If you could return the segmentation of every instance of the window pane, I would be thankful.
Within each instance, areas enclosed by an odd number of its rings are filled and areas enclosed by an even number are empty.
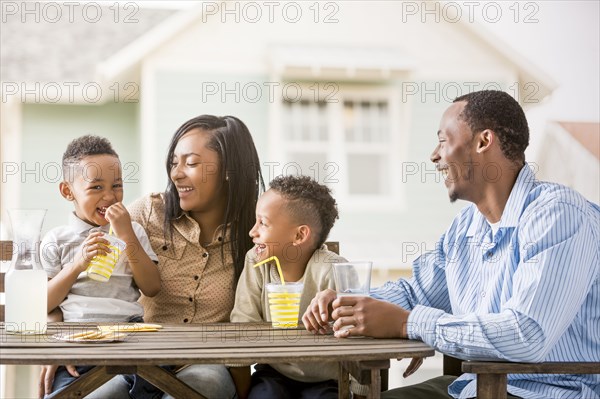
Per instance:
[[[385,167],[387,160],[385,156],[372,154],[348,154],[349,194],[369,195],[380,195],[388,193],[386,184]]]
[[[389,140],[389,122],[388,103],[385,101],[370,101],[364,100],[358,101],[346,100],[344,103],[344,125],[346,142],[381,143]]]
[[[325,165],[327,161],[327,155],[323,153],[290,152],[287,159],[289,160],[283,168],[283,174],[288,175],[300,175],[298,174],[309,176],[322,183],[324,180],[326,171],[325,169]]]
[[[282,123],[284,130],[285,137],[290,141],[313,142],[322,142],[329,140],[329,129],[327,117],[327,104],[323,101],[316,102],[308,99],[304,99],[294,102],[284,99],[282,103],[283,113],[283,119]]]

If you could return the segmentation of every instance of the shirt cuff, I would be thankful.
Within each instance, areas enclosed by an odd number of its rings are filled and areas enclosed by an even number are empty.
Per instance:
[[[420,305],[418,305],[409,313],[407,328],[407,334],[409,339],[419,339],[431,346],[435,347],[436,335],[436,327],[438,319],[446,313],[442,310]]]

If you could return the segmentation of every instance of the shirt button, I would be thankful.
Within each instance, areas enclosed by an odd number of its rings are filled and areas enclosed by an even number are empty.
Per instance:
[[[188,298],[190,302],[193,302],[193,298],[191,297]]]
[[[163,251],[165,251],[169,248],[168,247],[167,245],[163,245],[162,248]]]
[[[222,237],[218,237],[217,239],[218,241],[222,241],[224,239]]]
[[[182,321],[185,323],[189,322],[188,321],[188,319],[186,318]]]
[[[483,291],[481,294],[482,297],[485,297],[486,295],[485,291],[484,293]]]
[[[197,276],[196,274],[194,277],[194,280],[198,280],[199,278],[198,274]]]
[[[203,259],[204,258],[208,257],[208,253],[206,252],[202,254]]]

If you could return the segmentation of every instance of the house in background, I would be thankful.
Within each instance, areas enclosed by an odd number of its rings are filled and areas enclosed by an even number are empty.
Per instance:
[[[544,180],[554,181],[573,188],[581,193],[589,200],[599,204],[600,200],[600,122],[573,122],[557,121],[548,123],[537,160],[537,177]]]
[[[410,15],[403,2],[368,2],[278,2],[276,8],[253,10],[244,2],[208,2],[187,11],[122,9],[117,19],[114,8],[102,7],[101,20],[50,21],[5,17],[0,38],[2,200],[1,221],[5,224],[7,207],[43,207],[48,209],[44,231],[63,223],[72,206],[58,195],[61,156],[69,141],[83,134],[98,134],[111,139],[124,165],[125,203],[151,191],[162,191],[166,185],[165,157],[170,137],[185,120],[201,114],[235,115],[245,122],[254,136],[266,181],[282,173],[307,174],[332,187],[342,214],[329,238],[340,241],[342,254],[350,259],[371,259],[379,272],[374,281],[382,281],[387,271],[409,273],[411,260],[431,248],[463,203],[448,204],[446,189],[428,157],[438,141],[436,134],[442,112],[456,96],[484,88],[508,90],[527,109],[540,103],[556,87],[551,78],[469,21],[445,18],[421,20],[420,15]],[[25,390],[38,378],[21,373],[22,384],[6,384],[15,396],[28,396]]]
[[[48,207],[45,230],[62,223],[69,206],[57,193],[59,159],[68,141],[86,132],[103,135],[112,140],[124,163],[127,203],[146,192],[163,190],[166,184],[165,155],[170,136],[184,121],[199,114],[234,115],[243,120],[253,133],[267,181],[281,173],[300,173],[312,176],[332,187],[342,214],[330,237],[341,242],[342,253],[349,258],[371,258],[379,269],[403,267],[422,251],[429,250],[462,204],[449,205],[445,189],[428,156],[436,144],[436,132],[443,109],[458,95],[488,87],[510,91],[526,108],[535,105],[552,92],[555,84],[544,73],[468,22],[444,19],[423,23],[419,17],[410,18],[402,2],[371,2],[369,7],[353,2],[312,4],[292,2],[259,17],[242,2],[223,2],[177,12],[161,10],[138,9],[133,16],[137,23],[116,23],[111,19],[93,24],[86,22],[30,23],[8,18],[2,37],[3,120],[2,124],[3,206]],[[37,83],[40,95],[31,94]]]

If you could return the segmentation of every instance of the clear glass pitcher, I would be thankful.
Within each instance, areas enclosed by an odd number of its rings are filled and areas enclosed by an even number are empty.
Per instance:
[[[41,264],[40,257],[40,243],[41,231],[46,212],[46,209],[10,209],[8,213],[11,224],[13,236],[13,254],[10,268],[6,274],[5,307],[5,329],[6,333],[31,334],[42,334],[46,332],[47,316],[47,275]]]

